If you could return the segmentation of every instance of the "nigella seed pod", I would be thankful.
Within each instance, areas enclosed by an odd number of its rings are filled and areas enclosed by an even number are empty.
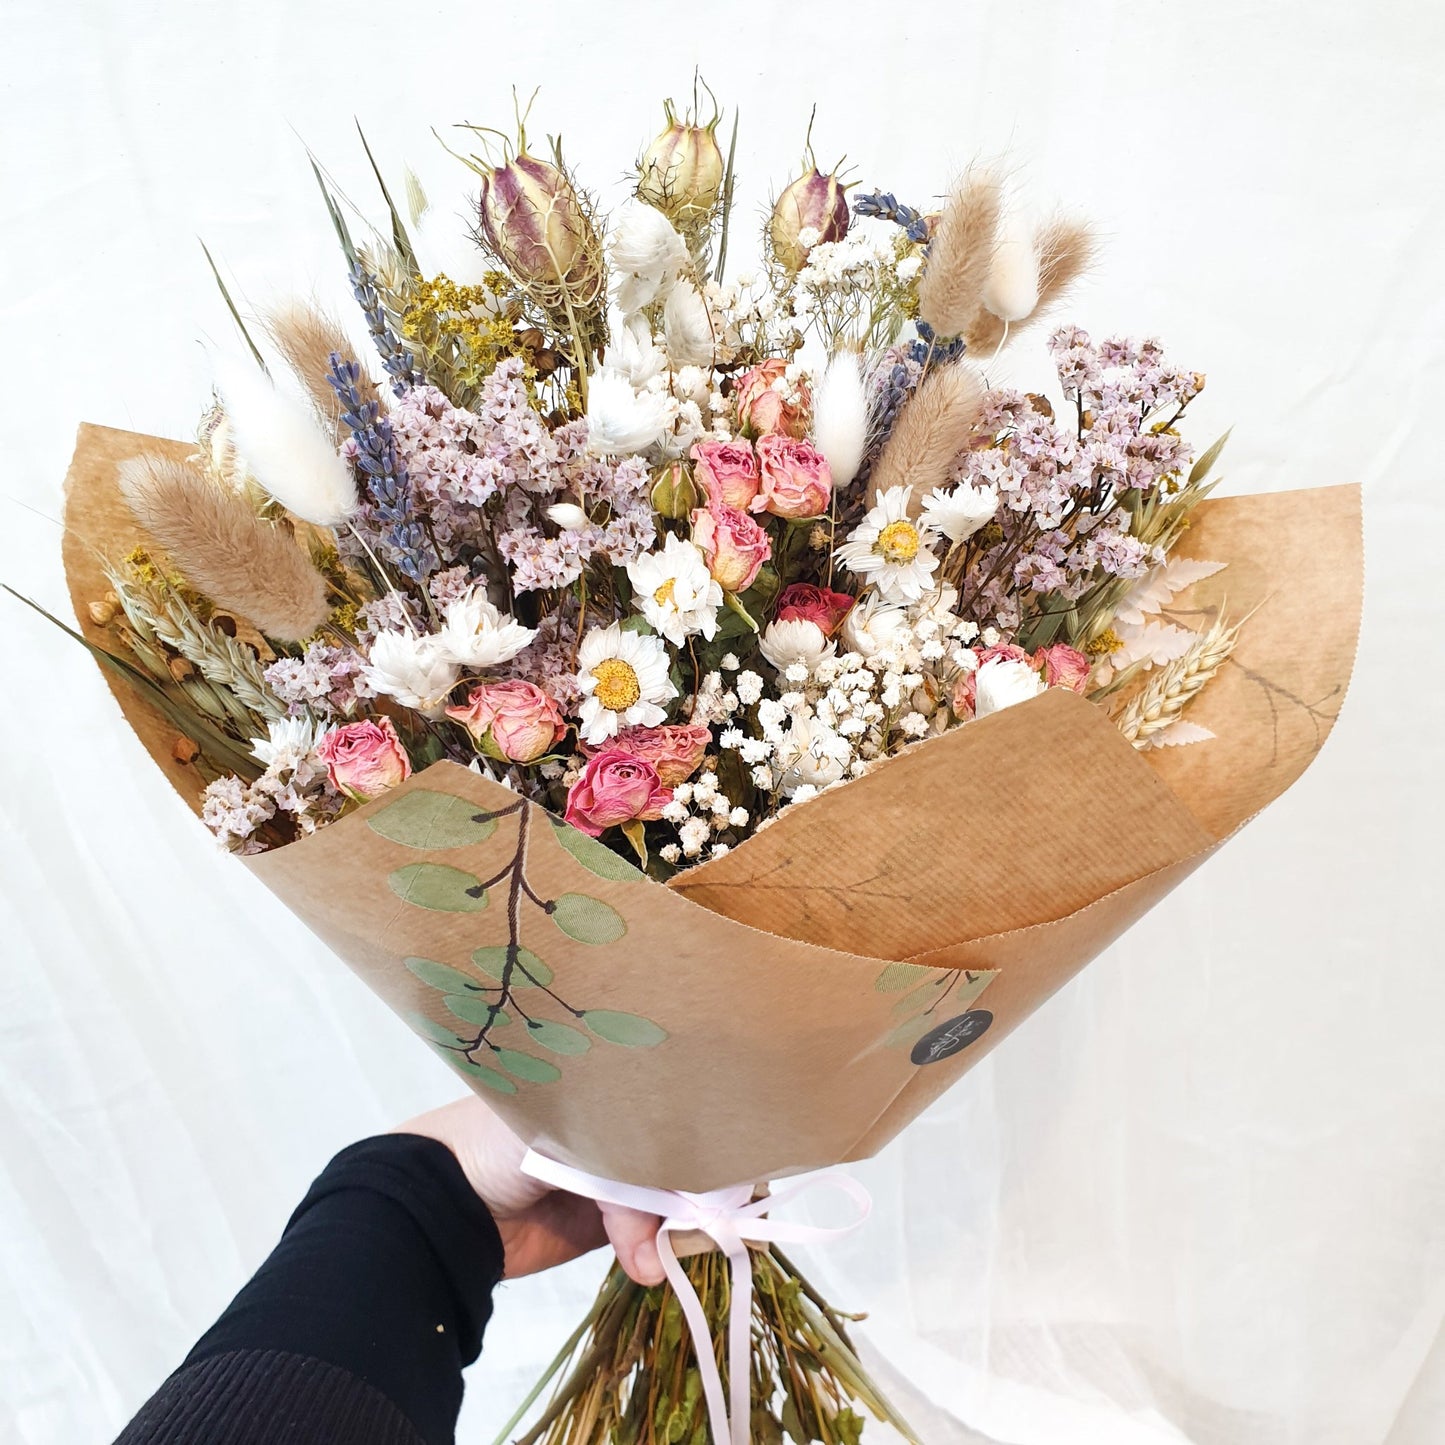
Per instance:
[[[572,285],[586,278],[598,248],[585,210],[567,175],[558,167],[523,152],[504,165],[479,170],[482,180],[478,204],[480,227],[485,244],[522,282],[545,286]]]
[[[775,202],[768,226],[768,235],[773,255],[786,272],[793,275],[802,268],[813,245],[841,240],[849,229],[849,207],[844,186],[835,173],[823,174],[811,163],[803,174],[789,184]]]
[[[722,115],[716,114],[706,125],[695,124],[691,115],[679,120],[670,101],[665,102],[666,126],[646,147],[638,164],[638,182],[635,194],[639,200],[665,214],[677,227],[684,230],[705,222],[717,208],[727,167],[715,133]]]

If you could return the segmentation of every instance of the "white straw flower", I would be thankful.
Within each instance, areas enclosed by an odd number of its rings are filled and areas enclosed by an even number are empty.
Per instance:
[[[647,318],[641,315],[625,316],[614,307],[609,313],[609,333],[605,372],[623,375],[636,391],[646,388],[648,383],[666,374],[669,368],[668,357],[655,342]]]
[[[473,587],[452,601],[447,607],[439,636],[440,647],[447,658],[462,667],[478,669],[496,666],[513,658],[530,644],[537,632],[519,624],[508,614],[501,613],[487,598],[481,588]]]
[[[438,716],[459,676],[457,666],[444,650],[438,637],[397,631],[385,631],[378,634],[372,643],[368,662],[362,670],[366,680],[375,692],[396,698],[402,705]]]
[[[908,620],[904,609],[885,603],[876,593],[864,597],[850,610],[842,625],[841,634],[845,647],[863,657],[871,657],[882,649],[896,645],[909,630]]]
[[[690,263],[685,241],[660,211],[635,201],[624,204],[612,218],[608,239],[608,252],[617,304],[626,314],[637,312],[665,293],[675,278]]]
[[[337,452],[329,436],[321,430],[307,405],[277,390],[258,368],[220,357],[216,361],[216,382],[232,427],[234,446],[258,484],[292,514],[317,526],[334,527],[344,522],[358,507],[357,490],[351,469]]]
[[[981,718],[1036,696],[1047,688],[1043,678],[1026,662],[993,657],[978,668],[975,677],[975,717]]]
[[[268,724],[269,736],[252,740],[251,753],[272,773],[292,771],[310,758],[316,743],[316,727],[312,717],[304,714],[299,717],[289,717],[271,720]]]
[[[669,431],[677,415],[677,402],[665,393],[637,392],[625,375],[604,367],[589,379],[587,415],[589,450],[598,456],[623,456],[637,454],[661,442]]]
[[[782,673],[795,664],[802,664],[810,673],[824,657],[832,655],[834,646],[815,622],[807,619],[780,619],[769,623],[759,638],[759,648],[765,659]]]
[[[661,550],[643,554],[628,562],[626,569],[634,590],[634,601],[650,625],[676,646],[682,646],[689,635],[700,634],[710,641],[716,632],[718,610],[723,604],[723,589],[711,576],[700,547],[669,533]]]
[[[991,486],[975,486],[966,482],[950,490],[936,488],[922,500],[923,516],[934,528],[953,542],[963,541],[980,529],[995,515],[999,504],[998,492]]]
[[[584,638],[579,649],[577,682],[585,697],[580,710],[582,740],[593,747],[601,744],[625,727],[662,724],[667,714],[661,705],[678,694],[669,677],[669,657],[664,643],[657,637],[624,630],[615,623],[606,628],[593,628]]]
[[[694,285],[686,281],[670,291],[664,305],[664,347],[674,367],[711,367],[716,357],[716,328],[703,297]]]
[[[801,788],[820,789],[842,778],[853,755],[851,746],[834,731],[817,720],[800,713],[792,715],[789,732],[778,747],[776,762],[779,769],[778,787],[786,796],[795,796]]]
[[[868,425],[868,406],[858,355],[846,349],[832,358],[817,386],[814,397],[813,440],[828,461],[835,489],[844,487],[856,476],[866,449]]]
[[[887,601],[916,602],[928,588],[930,575],[940,564],[931,549],[938,534],[927,519],[914,523],[908,514],[912,487],[900,486],[885,490],[859,526],[852,531],[847,542],[838,548],[835,556],[845,567],[872,582]]]
[[[564,531],[573,532],[581,531],[590,524],[590,520],[583,508],[574,503],[563,502],[546,507],[547,517]]]

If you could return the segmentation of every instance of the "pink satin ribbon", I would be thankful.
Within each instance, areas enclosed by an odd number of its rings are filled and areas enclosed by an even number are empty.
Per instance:
[[[778,1193],[754,1200],[755,1185],[745,1184],[703,1193],[664,1190],[603,1179],[529,1150],[521,1165],[524,1172],[557,1188],[601,1202],[617,1204],[662,1217],[657,1243],[664,1272],[678,1299],[691,1333],[712,1429],[714,1445],[749,1445],[752,1272],[747,1243],[815,1243],[840,1238],[861,1226],[871,1212],[871,1198],[859,1182],[836,1170],[808,1175]],[[732,1281],[728,1336],[729,1390],[726,1397],[701,1301],[680,1266],[670,1238],[671,1234],[699,1230],[713,1239],[729,1259]],[[786,1201],[818,1186],[831,1186],[847,1196],[857,1208],[856,1217],[848,1224],[829,1228],[761,1217]]]

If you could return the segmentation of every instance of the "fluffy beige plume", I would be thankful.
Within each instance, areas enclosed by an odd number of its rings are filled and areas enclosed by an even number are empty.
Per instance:
[[[266,320],[267,330],[275,346],[302,384],[318,415],[331,432],[337,445],[346,439],[346,429],[340,419],[341,408],[336,394],[327,379],[332,353],[339,353],[346,361],[357,361],[356,350],[339,323],[334,318],[307,302],[294,300],[268,313]],[[363,401],[379,401],[376,385],[364,370],[357,384]]]
[[[1002,181],[992,169],[976,168],[969,171],[951,193],[938,224],[919,285],[919,315],[940,337],[949,338],[964,334],[980,309],[981,298],[993,261],[1003,203]]]
[[[259,517],[241,497],[225,492],[194,467],[164,458],[147,455],[124,461],[119,468],[119,487],[138,523],[160,542],[186,579],[221,608],[247,618],[269,637],[296,642],[314,634],[325,620],[328,610],[324,579],[290,535]]]
[[[956,363],[929,372],[903,408],[871,474],[869,489],[870,506],[882,491],[898,486],[912,486],[910,512],[916,515],[926,492],[945,483],[954,458],[966,447],[982,407],[984,388],[974,371]]]
[[[1087,224],[1065,217],[1055,217],[1044,224],[1035,234],[1033,244],[1038,263],[1037,302],[1025,318],[1012,324],[1013,331],[1038,320],[1060,303],[1071,286],[1092,263],[1097,249],[1097,238]],[[968,350],[976,356],[996,351],[1005,337],[1005,322],[981,306],[964,333]]]

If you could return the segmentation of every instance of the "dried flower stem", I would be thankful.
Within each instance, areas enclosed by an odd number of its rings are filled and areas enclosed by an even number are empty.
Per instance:
[[[1150,746],[1153,737],[1178,719],[1184,709],[1216,674],[1235,649],[1241,625],[1228,625],[1221,618],[1180,657],[1157,672],[1115,717],[1122,734],[1139,750]]]

